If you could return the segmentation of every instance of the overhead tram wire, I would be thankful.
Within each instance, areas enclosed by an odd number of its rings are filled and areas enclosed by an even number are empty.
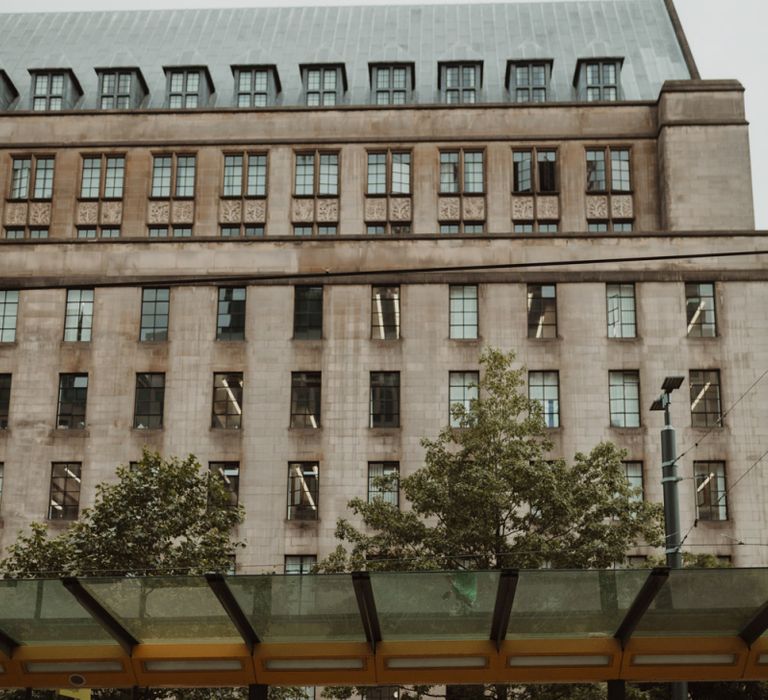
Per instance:
[[[665,261],[760,256],[768,255],[768,249],[661,255],[627,256],[612,258],[595,258],[564,260],[553,260],[449,266],[432,266],[408,268],[379,268],[360,270],[338,270],[325,269],[312,272],[285,272],[262,274],[237,274],[223,275],[199,274],[182,277],[172,277],[157,275],[136,275],[125,281],[90,282],[86,274],[79,280],[69,280],[65,283],[47,283],[19,285],[20,278],[0,277],[0,287],[7,290],[39,290],[71,288],[75,284],[97,288],[113,288],[134,287],[138,285],[159,284],[166,286],[192,286],[201,284],[277,282],[284,280],[309,280],[401,275],[434,274],[514,270],[519,269],[573,267],[592,265],[605,265],[638,262],[661,262]]]

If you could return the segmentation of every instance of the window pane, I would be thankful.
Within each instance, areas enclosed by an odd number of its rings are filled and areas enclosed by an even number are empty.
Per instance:
[[[368,502],[378,499],[382,500],[386,503],[398,507],[399,503],[399,463],[395,462],[369,462],[368,467]]]
[[[153,160],[153,165],[152,188],[151,193],[153,197],[169,197],[171,184],[172,160],[171,156],[155,156]]]
[[[291,376],[291,403],[290,428],[319,428],[321,424],[321,372],[293,372]]]
[[[720,370],[691,370],[689,377],[692,427],[718,427],[722,425],[720,386]]]
[[[177,156],[176,189],[175,195],[178,197],[194,197],[195,178],[196,160],[195,156]]]
[[[266,196],[267,164],[267,156],[264,154],[249,154],[248,159],[248,178],[246,195],[250,196]]]
[[[52,520],[76,520],[78,515],[81,480],[81,463],[67,462],[69,463],[54,462],[52,466],[50,492],[50,505],[48,511],[48,518]]]
[[[382,194],[386,193],[386,161],[387,157],[386,153],[368,153],[368,163],[367,186],[368,194]]]
[[[123,156],[115,156],[107,158],[105,178],[104,197],[109,198],[122,198],[123,194],[125,159]]]
[[[224,173],[223,196],[240,196],[242,191],[243,159],[243,155],[226,155],[224,159]]]
[[[28,198],[31,167],[31,159],[27,158],[20,159],[15,157],[12,164],[11,187],[11,193],[10,195],[12,199]]]
[[[611,149],[611,169],[612,191],[629,191],[631,188],[630,175],[630,154],[628,149]]]
[[[246,292],[245,287],[228,287],[218,289],[217,340],[243,340],[245,328]]]
[[[554,285],[540,285],[530,284],[528,288],[528,338],[557,338],[557,318],[556,289]]]
[[[639,373],[635,371],[610,371],[609,377],[610,425],[614,427],[640,427],[640,416]]]
[[[86,404],[87,402],[88,374],[60,374],[57,420],[56,428],[61,429],[85,429]]]
[[[230,505],[235,508],[238,504],[239,496],[240,467],[239,462],[209,462],[209,469],[212,474],[220,479],[230,495]]]
[[[728,520],[727,505],[727,493],[725,467],[725,463],[721,461],[694,461],[694,476],[696,488],[697,504],[697,516],[698,520],[719,521]]]
[[[371,338],[382,340],[398,339],[400,328],[400,288],[396,286],[373,286],[372,291],[371,316]]]
[[[479,373],[475,371],[470,371],[466,372],[449,372],[449,423],[451,427],[461,427],[464,423],[461,416],[454,416],[454,406],[457,404],[461,406],[466,414],[470,411],[472,401],[478,398],[478,393]]]
[[[295,462],[288,465],[288,520],[314,520],[318,519],[319,481],[319,464],[315,462]]]
[[[529,395],[529,399],[537,401],[542,405],[544,419],[547,427],[552,428],[559,427],[560,423],[559,416],[559,374],[555,371],[535,371],[529,373],[528,383]]]
[[[371,372],[370,379],[371,383],[370,390],[370,428],[400,427],[400,372]]]
[[[323,288],[318,286],[296,286],[295,291],[294,314],[294,339],[318,339],[322,337],[323,306]]]
[[[440,152],[440,193],[457,193],[459,190],[459,152]]]
[[[319,188],[318,195],[334,195],[338,194],[338,154],[327,154],[325,153],[320,155]]]
[[[0,291],[0,342],[14,342],[16,338],[16,328],[19,298],[19,292],[15,290]]]
[[[87,342],[91,340],[94,291],[90,289],[71,289],[67,291],[64,336],[64,340],[70,342]]]
[[[134,420],[134,428],[141,429],[159,429],[163,427],[163,417],[165,382],[165,373],[138,373],[136,377],[136,386]]]
[[[392,153],[392,194],[406,194],[410,193],[410,179],[411,157],[411,153]]]
[[[243,373],[214,373],[212,420],[212,428],[219,429],[240,429],[241,425],[243,390]]]
[[[556,160],[557,156],[556,151],[552,150],[537,150],[538,176],[538,191],[544,193],[557,192],[556,168],[557,164]]]
[[[50,199],[52,196],[52,191],[54,172],[54,158],[36,158],[36,165],[34,197],[42,199]]]
[[[168,334],[168,325],[170,302],[170,290],[166,288],[144,288],[142,292],[142,299],[140,333],[140,341],[144,342],[153,341],[166,341]]]
[[[596,191],[606,191],[606,178],[605,153],[603,150],[589,149],[586,153],[587,179],[587,191],[591,192]]]
[[[517,193],[532,192],[532,155],[530,151],[515,151],[513,154],[513,191]]]
[[[717,333],[716,321],[714,287],[714,283],[685,283],[687,325],[687,333],[689,337],[715,337]]]
[[[295,195],[314,195],[314,154],[296,154],[296,161],[295,184]]]
[[[478,335],[478,289],[476,285],[451,285],[449,289],[449,337],[455,339],[476,339]]]
[[[467,193],[482,193],[484,189],[483,168],[483,162],[484,156],[483,152],[464,152],[464,191]]]
[[[608,338],[632,338],[636,337],[635,289],[633,284],[607,284],[606,290]]]
[[[99,198],[101,163],[101,156],[98,157],[88,157],[83,159],[83,168],[80,198]]]

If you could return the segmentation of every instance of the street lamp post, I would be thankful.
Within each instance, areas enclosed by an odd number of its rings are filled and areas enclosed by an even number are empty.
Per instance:
[[[661,431],[662,476],[665,534],[665,551],[667,565],[671,568],[682,568],[681,537],[678,483],[681,479],[678,473],[676,458],[676,437],[670,416],[671,392],[679,388],[685,379],[681,376],[669,376],[664,379],[661,396],[652,403],[651,410],[656,411],[663,410],[665,415],[664,426]],[[672,700],[687,700],[688,696],[687,681],[672,683]]]

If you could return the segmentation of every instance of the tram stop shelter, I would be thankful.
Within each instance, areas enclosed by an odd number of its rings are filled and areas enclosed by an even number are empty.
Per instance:
[[[657,569],[649,570],[524,570],[358,573],[334,575],[266,575],[34,579],[0,581],[0,688],[251,686],[255,698],[271,685],[355,685],[609,682],[610,697],[623,697],[623,681],[644,681],[768,679],[768,569]]]

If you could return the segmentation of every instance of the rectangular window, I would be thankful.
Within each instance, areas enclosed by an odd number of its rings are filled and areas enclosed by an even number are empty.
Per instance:
[[[529,284],[527,288],[527,312],[528,338],[557,338],[557,316],[556,285]]]
[[[135,80],[133,71],[108,72],[99,71],[100,85],[99,93],[100,97],[100,109],[129,109],[138,107],[143,97],[143,90],[132,90],[132,84]]]
[[[312,573],[313,569],[317,563],[317,559],[316,555],[286,555],[284,559],[284,573],[288,575],[304,575]]]
[[[685,283],[687,325],[687,336],[692,337],[715,337],[717,333],[715,298],[715,283]]]
[[[212,429],[241,429],[243,390],[243,373],[239,373],[214,373],[213,382]]]
[[[10,404],[10,398],[12,379],[12,375],[9,373],[0,374],[0,429],[7,429],[8,427]]]
[[[231,196],[238,197],[242,195],[243,163],[243,155],[225,155],[224,160],[224,173],[223,196],[227,197]]]
[[[338,177],[339,173],[338,164],[338,154],[324,153],[320,154],[319,184],[318,195],[323,196],[334,196],[338,194]]]
[[[533,186],[532,151],[513,151],[513,192],[518,193],[526,193],[533,192]]]
[[[377,194],[385,194],[387,182],[386,173],[386,167],[387,153],[368,153],[367,188],[368,195]]]
[[[691,370],[689,376],[692,427],[713,427],[722,426],[720,374],[719,370]]]
[[[151,197],[162,198],[170,198],[172,191],[176,198],[191,198],[195,195],[196,155],[155,155],[153,159],[153,166],[151,192]]]
[[[514,85],[507,85],[514,97],[515,101],[519,103],[539,103],[547,101],[547,96],[550,68],[549,63],[519,63],[514,65],[514,70],[510,72],[510,77],[514,76]]]
[[[267,155],[249,153],[247,157],[247,174],[246,197],[265,197],[267,193]]]
[[[368,462],[368,503],[378,499],[397,507],[399,506],[399,462]]]
[[[288,466],[288,507],[287,520],[318,520],[319,495],[319,462],[291,462]]]
[[[459,151],[453,151],[449,152],[440,152],[440,192],[450,194],[459,192]]]
[[[245,287],[227,287],[218,289],[217,333],[216,340],[243,340],[245,336],[246,291]]]
[[[457,428],[462,426],[463,422],[460,417],[454,416],[454,407],[459,404],[467,414],[470,410],[472,401],[478,399],[479,372],[475,371],[451,371],[449,374],[449,423],[451,427]]]
[[[607,333],[609,338],[636,338],[636,317],[635,284],[606,284],[607,319]]]
[[[484,153],[480,151],[463,152],[464,176],[463,184],[465,193],[482,193],[484,190]]]
[[[311,428],[315,429],[321,427],[321,372],[291,372],[291,403],[290,428]]]
[[[222,462],[209,462],[209,471],[214,475],[221,479],[230,496],[230,504],[233,508],[238,506],[239,500],[239,490],[240,468],[239,462],[234,461],[226,461]]]
[[[310,196],[314,194],[314,154],[296,154],[295,177],[295,182],[294,191],[296,196]]]
[[[478,290],[477,285],[450,285],[449,290],[449,337],[453,339],[478,339]]]
[[[587,192],[603,192],[607,190],[606,168],[605,153],[604,149],[587,149],[586,154],[587,182]]]
[[[559,373],[555,371],[533,371],[528,373],[528,385],[529,399],[538,401],[542,406],[545,423],[548,428],[556,428],[560,426],[559,405]]]
[[[67,289],[64,335],[64,342],[89,342],[91,338],[93,318],[94,289]]]
[[[88,374],[60,374],[59,381],[59,390],[57,420],[57,429],[85,429],[88,382]]]
[[[152,197],[170,197],[171,190],[172,168],[172,156],[154,156],[153,161],[152,183],[151,192]]]
[[[630,156],[629,149],[622,149],[610,148],[611,162],[611,187],[613,192],[627,192],[631,190],[630,169]]]
[[[265,66],[250,68],[241,67],[236,72],[236,105],[241,108],[260,107],[265,107],[273,103],[276,91],[275,68]]]
[[[606,192],[610,181],[610,191],[616,193],[631,192],[631,171],[630,150],[626,148],[591,148],[586,150],[586,160],[587,192]]]
[[[16,290],[0,290],[0,342],[14,342],[16,338],[16,331],[19,300],[19,292]]]
[[[166,76],[168,88],[168,107],[172,109],[195,109],[204,102],[206,95],[202,94],[201,87],[203,86],[200,69],[166,71]]]
[[[517,194],[534,193],[550,194],[557,192],[557,151],[550,149],[534,149],[530,150],[513,150],[513,192]],[[535,161],[536,167],[532,166]]]
[[[142,293],[142,299],[140,329],[140,341],[144,342],[155,341],[166,341],[168,337],[168,331],[170,292],[170,288],[143,288]]]
[[[261,197],[266,196],[266,182],[267,158],[266,154],[226,154],[224,159],[223,197],[239,197],[243,195],[243,176],[246,175],[245,184],[245,195],[249,197]]]
[[[294,324],[293,335],[295,339],[321,339],[323,323],[323,288],[319,286],[296,286],[295,290],[294,309]]]
[[[60,72],[34,72],[33,77],[33,92],[32,107],[33,111],[59,111],[72,108],[82,94],[73,82],[71,70]]]
[[[81,462],[53,462],[52,466],[50,490],[50,503],[48,514],[49,520],[76,520],[78,516],[81,484]]]
[[[440,194],[454,194],[458,193],[471,194],[480,194],[484,192],[484,151],[468,151],[463,150],[459,151],[440,151]]]
[[[98,155],[96,156],[83,156],[83,164],[80,194],[80,199],[94,199],[101,198],[118,199],[123,197],[125,156],[109,156],[105,157]]]
[[[371,301],[371,338],[381,340],[399,339],[400,335],[400,286],[373,286]]]
[[[373,88],[375,93],[375,104],[381,105],[394,104],[404,104],[409,101],[412,84],[411,76],[412,66],[400,65],[374,66],[372,73]]]
[[[628,484],[630,488],[634,490],[630,498],[631,501],[638,502],[643,501],[644,497],[643,461],[624,461],[623,464]]]
[[[477,102],[477,95],[481,84],[480,69],[480,63],[461,63],[459,64],[445,64],[440,66],[440,87],[444,102],[449,104],[472,103]]]
[[[101,173],[101,156],[95,157],[84,157],[83,162],[82,179],[81,186],[80,197],[84,199],[89,198],[98,198],[100,193]]]
[[[586,97],[587,101],[616,101],[618,98],[619,87],[618,82],[618,70],[616,61],[605,61],[601,62],[589,62],[582,65],[581,70],[585,72],[585,78],[582,83],[586,88]]]
[[[177,156],[176,184],[175,197],[194,197],[196,161],[195,156]]]
[[[704,521],[723,521],[728,519],[727,504],[727,495],[725,463],[721,461],[694,461],[694,476],[696,489],[697,507],[697,519]]]
[[[136,378],[135,406],[133,427],[137,429],[161,429],[163,425],[165,382],[165,373],[137,373]]]
[[[52,195],[54,172],[54,157],[34,157],[34,170],[32,176],[33,186],[32,197],[35,199],[51,199]],[[12,182],[12,199],[14,190],[22,192],[20,198],[26,198],[28,195],[28,189],[29,179],[27,179],[27,185],[25,188],[22,174],[21,189],[16,188],[16,183]]]
[[[640,426],[640,406],[639,371],[609,371],[610,424],[612,427],[635,428]]]
[[[395,428],[400,426],[400,372],[371,372],[370,377],[370,428]]]
[[[339,153],[314,153],[296,154],[295,169],[294,194],[298,196],[338,196],[339,160]]]
[[[302,72],[306,106],[333,106],[340,102],[343,96],[344,86],[341,77],[342,66],[337,64],[332,66],[303,67]]]
[[[13,158],[12,165],[10,195],[10,199],[24,199],[28,198],[31,179],[32,165],[32,158]]]

